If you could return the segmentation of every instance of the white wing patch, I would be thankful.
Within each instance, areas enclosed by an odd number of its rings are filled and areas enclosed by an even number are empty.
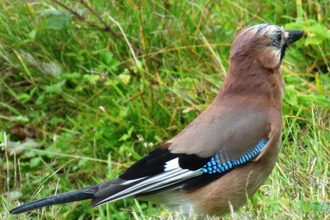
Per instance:
[[[164,170],[165,172],[175,169],[179,168],[181,169],[179,165],[179,158],[176,158],[171,160],[167,162],[166,162]]]

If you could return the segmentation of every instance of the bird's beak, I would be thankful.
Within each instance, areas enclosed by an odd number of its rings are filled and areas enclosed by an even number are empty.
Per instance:
[[[304,32],[299,30],[286,30],[285,33],[285,42],[288,46],[289,45],[295,42],[301,38],[303,36]]]

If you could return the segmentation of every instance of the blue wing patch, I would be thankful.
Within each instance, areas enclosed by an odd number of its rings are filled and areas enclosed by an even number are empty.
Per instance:
[[[234,167],[242,164],[252,159],[260,153],[263,148],[264,148],[268,141],[268,139],[263,139],[258,142],[258,143],[255,149],[251,152],[249,152],[245,154],[239,158],[235,160],[229,160],[226,162],[221,162],[219,155],[219,154],[214,155],[207,164],[204,165],[201,169],[201,173],[206,174],[212,174],[221,173],[233,168]]]

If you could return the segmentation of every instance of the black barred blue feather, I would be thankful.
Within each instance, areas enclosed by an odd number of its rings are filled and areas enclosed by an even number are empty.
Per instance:
[[[204,174],[211,174],[222,173],[227,171],[239,165],[241,165],[249,161],[258,155],[266,145],[268,141],[268,139],[264,139],[259,141],[256,147],[252,152],[248,152],[240,157],[240,158],[233,160],[229,160],[225,162],[221,162],[219,154],[220,155],[224,153],[221,151],[215,154],[210,160],[210,161],[201,168],[201,172]]]

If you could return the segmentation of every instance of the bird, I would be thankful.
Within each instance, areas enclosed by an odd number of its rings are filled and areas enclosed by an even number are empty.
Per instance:
[[[247,28],[238,33],[231,47],[229,59],[229,68],[221,89],[209,106],[178,134],[152,151],[140,160],[135,163],[115,179],[89,187],[52,196],[23,204],[11,210],[10,214],[19,214],[48,206],[90,199],[93,207],[125,198],[130,197],[162,204],[168,209],[188,214],[192,212],[205,216],[221,216],[244,205],[261,186],[274,168],[280,150],[282,129],[282,116],[281,107],[285,84],[281,75],[281,64],[288,46],[300,39],[305,33],[301,30],[286,30],[280,26],[269,24],[258,24]]]

